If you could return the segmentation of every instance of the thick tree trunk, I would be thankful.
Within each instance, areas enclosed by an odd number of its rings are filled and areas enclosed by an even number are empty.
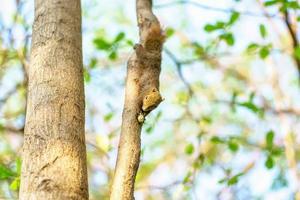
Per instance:
[[[140,34],[140,43],[135,45],[135,51],[128,61],[125,97],[125,101],[122,119],[121,135],[119,144],[118,155],[113,182],[111,190],[111,200],[130,200],[134,199],[134,183],[140,160],[141,145],[140,136],[142,126],[145,116],[159,104],[162,100],[159,90],[159,79],[161,60],[161,54],[164,37],[159,22],[152,12],[152,4],[151,0],[137,0],[136,5],[137,17]]]
[[[28,94],[23,153],[23,159],[20,192],[20,200],[66,200],[70,199],[79,200],[84,200],[88,199],[85,137],[84,136],[84,112],[85,108],[84,99],[83,71],[82,60],[81,17],[81,9],[80,0],[35,0],[35,16],[33,28],[33,33],[31,55],[31,63],[28,70]]]

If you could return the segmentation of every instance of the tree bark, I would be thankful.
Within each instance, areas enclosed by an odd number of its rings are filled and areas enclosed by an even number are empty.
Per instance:
[[[35,14],[31,52],[31,62],[27,72],[28,76],[28,90],[27,105],[23,151],[23,159],[19,200],[88,200],[88,192],[85,139],[84,132],[85,114],[82,55],[81,20],[81,9],[80,0],[35,0]]]
[[[125,95],[125,100],[122,118],[121,134],[120,139],[115,173],[111,189],[111,200],[130,200],[134,199],[134,184],[140,160],[141,144],[140,137],[142,125],[146,115],[150,113],[162,100],[159,90],[159,77],[161,69],[161,58],[162,46],[165,38],[157,18],[152,12],[152,4],[151,0],[137,0],[136,5],[137,19],[139,28],[140,42],[134,46],[134,51],[129,60],[127,66],[127,71]]]

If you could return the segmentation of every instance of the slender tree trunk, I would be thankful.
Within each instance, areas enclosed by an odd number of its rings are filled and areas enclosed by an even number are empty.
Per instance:
[[[35,16],[33,28],[33,33],[31,53],[31,62],[28,71],[28,96],[25,129],[23,152],[23,159],[20,192],[20,200],[88,200],[88,192],[85,139],[84,134],[84,109],[85,111],[82,58],[81,19],[81,9],[80,0],[35,0]]]
[[[152,12],[152,4],[151,0],[137,0],[136,5],[137,19],[139,28],[140,42],[135,45],[135,50],[128,62],[126,83],[125,100],[122,121],[121,133],[118,152],[118,156],[111,191],[111,200],[130,200],[134,199],[134,183],[140,160],[141,144],[140,137],[142,125],[144,121],[145,116],[159,104],[162,100],[159,90],[159,79],[161,60],[161,54],[164,37],[158,20]]]

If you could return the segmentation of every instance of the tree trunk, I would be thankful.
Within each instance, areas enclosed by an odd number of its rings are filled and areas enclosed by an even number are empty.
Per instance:
[[[25,128],[23,151],[23,160],[21,177],[20,196],[20,200],[66,200],[70,199],[79,200],[88,200],[88,192],[85,139],[84,134],[84,109],[85,111],[83,77],[82,54],[81,21],[81,9],[80,0],[35,0],[35,14],[31,52],[31,62],[28,71],[28,95]]]
[[[137,19],[139,28],[140,42],[134,46],[135,50],[128,62],[125,95],[125,101],[122,119],[121,133],[118,152],[118,156],[111,191],[111,200],[130,200],[134,199],[134,183],[140,160],[141,144],[140,137],[142,125],[147,114],[157,106],[162,100],[159,90],[159,79],[161,60],[161,54],[164,37],[158,20],[152,12],[152,4],[151,0],[137,0],[136,5]]]

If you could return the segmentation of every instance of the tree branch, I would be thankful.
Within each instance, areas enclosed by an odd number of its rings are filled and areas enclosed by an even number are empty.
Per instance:
[[[139,165],[141,149],[141,141],[140,136],[143,123],[146,115],[150,113],[162,100],[159,90],[159,77],[161,69],[161,55],[163,42],[165,37],[161,28],[158,20],[152,12],[152,0],[136,0],[136,6],[137,18],[139,29],[140,43],[135,45],[134,52],[130,58],[127,65],[127,71],[125,95],[125,100],[122,118],[121,134],[119,143],[118,154],[112,186],[110,200],[130,200],[134,199],[134,187],[135,179]]]
[[[1,129],[4,129],[2,130],[6,131],[18,134],[22,134],[23,136],[24,132],[24,126],[23,126],[19,128],[20,127],[8,126],[2,126]]]
[[[293,54],[297,48],[300,48],[298,39],[297,38],[297,34],[296,30],[293,30],[292,23],[290,19],[289,13],[288,10],[285,10],[284,15],[284,21],[286,25],[290,36],[292,41],[293,47]],[[300,60],[294,53],[293,57],[294,61],[295,61],[298,72],[299,85],[300,83]]]
[[[177,0],[179,1],[175,1],[167,3],[155,5],[154,8],[163,8],[172,6],[180,4],[188,4],[192,5],[201,9],[209,10],[219,12],[230,13],[234,12],[238,12],[242,15],[254,17],[265,17],[281,19],[281,17],[277,15],[273,15],[265,13],[261,14],[248,11],[243,12],[241,11],[236,11],[232,9],[219,8],[206,5],[200,3],[195,1],[187,0]]]
[[[296,117],[300,117],[300,110],[298,110],[291,108],[285,108],[277,109],[267,104],[265,104],[261,107],[260,107],[264,112],[268,112],[272,113],[276,115],[283,114],[294,115]],[[227,101],[229,100],[220,100],[216,99],[218,100],[213,100],[213,102],[218,103],[229,104],[227,105],[241,106],[241,104],[237,102]]]
[[[178,74],[179,77],[188,90],[190,96],[193,96],[194,94],[194,92],[190,84],[185,78],[182,71],[182,65],[187,63],[178,60],[173,53],[166,48],[164,48],[165,53],[169,56],[171,60],[175,63]]]

